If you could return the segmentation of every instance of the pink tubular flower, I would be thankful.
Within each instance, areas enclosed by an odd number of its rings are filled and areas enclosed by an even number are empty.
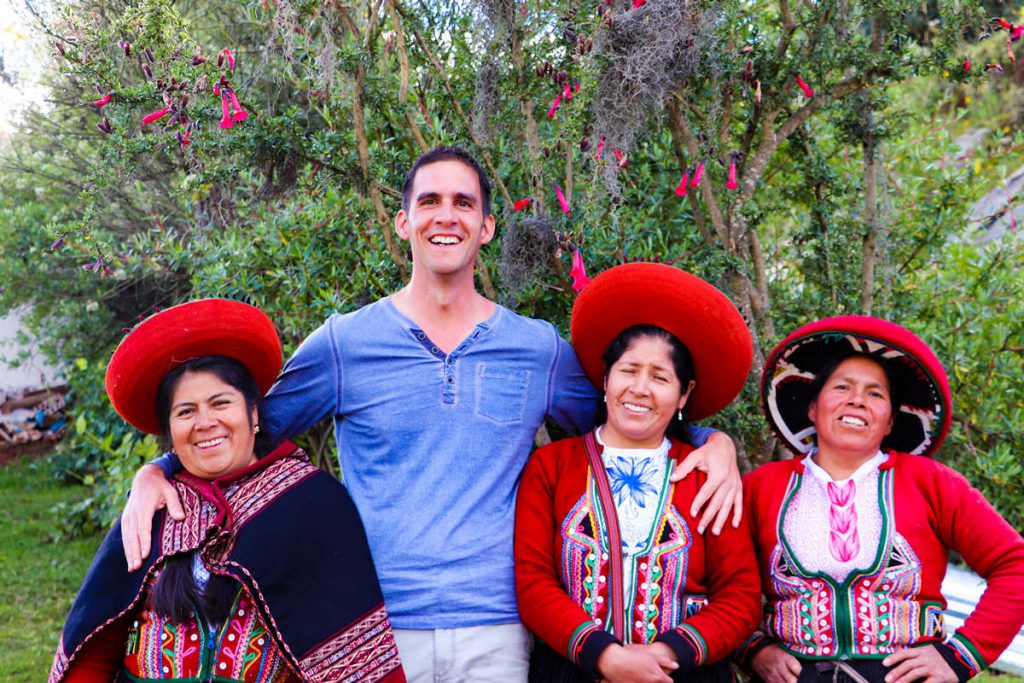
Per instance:
[[[1011,41],[1015,41],[1021,38],[1022,35],[1024,35],[1024,24],[1013,27],[1011,31],[1011,35],[1010,37]]]
[[[646,4],[646,0],[633,0],[633,8],[636,9]]]
[[[604,137],[601,137],[596,148],[596,153],[595,151],[594,159],[596,160],[600,159],[603,153],[604,144],[605,142]]]
[[[226,88],[227,93],[233,109],[232,117],[235,122],[240,122],[246,120],[248,117],[248,113],[244,110],[242,108],[233,89]]]
[[[796,75],[795,79],[798,85],[804,94],[808,99],[812,98],[814,94],[814,90],[804,81],[800,75]]]
[[[736,162],[731,160],[729,168],[728,177],[726,188],[730,190],[734,190],[738,189]]]
[[[684,171],[681,178],[680,182],[675,189],[675,194],[681,197],[685,197],[687,194],[689,180],[689,176],[688,172]]]
[[[221,90],[222,112],[222,118],[219,122],[219,126],[225,129],[230,129],[235,123],[231,115],[229,104],[225,88]]]
[[[994,70],[1001,73],[1005,69],[999,64],[992,63],[988,63],[985,67],[986,71],[989,70]]]
[[[109,103],[111,97],[111,93],[106,93],[101,97],[93,102],[94,105],[98,107],[102,107]]]
[[[579,249],[573,249],[573,264],[569,274],[573,279],[572,289],[578,293],[583,290],[586,286],[590,284],[590,279],[586,274],[584,261]]]
[[[971,63],[969,57],[965,57],[964,61],[964,65],[963,67],[965,71],[969,71],[971,67]]]
[[[170,111],[170,107],[164,107],[145,116],[142,120],[142,125],[146,125],[163,117],[167,115]]]
[[[222,64],[225,59],[227,62],[228,69],[233,71],[235,67],[235,59],[232,52],[228,49],[223,49],[218,57],[218,67]]]
[[[1012,39],[1006,41],[1006,50],[1009,58],[1011,62],[1015,62],[1015,55],[1012,48]]]
[[[563,89],[562,95],[565,100],[571,100],[573,95],[573,90],[570,84],[566,83]]]
[[[703,175],[704,167],[704,161],[700,161],[697,165],[692,178],[690,187],[694,188],[698,187]]]
[[[513,203],[513,211],[517,212],[526,209],[532,203],[532,199],[528,197],[518,200]]]
[[[562,94],[560,92],[555,98],[552,103],[547,113],[548,119],[553,118],[556,112],[559,108],[561,103]]]
[[[619,168],[626,168],[628,164],[628,156],[625,154],[618,148],[614,148],[613,151]]]
[[[558,201],[562,211],[568,215],[570,212],[570,207],[567,199],[561,187],[556,183],[552,183],[555,190]]]

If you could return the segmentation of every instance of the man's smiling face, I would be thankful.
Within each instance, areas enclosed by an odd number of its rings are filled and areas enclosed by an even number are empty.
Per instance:
[[[413,182],[408,211],[401,210],[395,218],[396,231],[401,238],[410,242],[413,257],[414,269],[421,269],[435,275],[448,276],[472,270],[480,247],[490,241],[494,234],[494,220],[492,215],[484,216],[482,195],[478,176],[473,168],[457,160],[444,160],[425,165],[418,169]]]

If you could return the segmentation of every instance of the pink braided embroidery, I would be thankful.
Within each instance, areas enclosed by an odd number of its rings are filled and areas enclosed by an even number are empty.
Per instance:
[[[854,558],[859,552],[860,547],[857,529],[857,515],[854,503],[856,490],[855,483],[852,479],[842,485],[838,485],[833,482],[828,482],[827,489],[830,502],[829,520],[830,528],[829,548],[833,557],[840,562],[847,562]]]

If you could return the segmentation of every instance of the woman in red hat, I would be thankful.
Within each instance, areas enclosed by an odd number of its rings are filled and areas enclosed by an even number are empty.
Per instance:
[[[135,328],[117,348],[107,369],[106,390],[115,409],[128,423],[149,434],[164,434],[185,468],[174,480],[185,511],[184,520],[165,516],[154,526],[150,559],[139,572],[126,571],[118,520],[97,553],[67,619],[49,678],[50,683],[174,680],[273,683],[300,681],[405,681],[360,519],[343,486],[311,464],[304,453],[288,442],[269,453],[261,446],[258,403],[281,369],[281,347],[272,322],[258,309],[236,301],[209,299],[187,303],[155,314]]]
[[[1024,623],[1024,541],[962,476],[931,459],[950,427],[950,393],[944,369],[929,348],[908,330],[887,321],[861,316],[844,316],[817,321],[793,332],[769,355],[761,393],[768,420],[781,439],[801,457],[764,465],[745,477],[745,510],[759,558],[766,605],[763,627],[741,650],[741,662],[761,680],[771,683],[815,681],[885,681],[891,683],[966,681],[996,659]],[[949,637],[943,626],[944,598],[940,589],[951,549],[988,581],[987,589],[964,625]]]
[[[720,535],[703,534],[691,507],[704,478],[699,474],[674,484],[669,478],[674,465],[693,449],[685,441],[684,418],[703,419],[725,407],[741,391],[753,357],[750,337],[742,318],[726,297],[708,283],[678,269],[658,264],[629,264],[610,269],[595,278],[578,297],[572,313],[572,340],[582,365],[596,386],[604,386],[604,412],[592,433],[539,448],[528,462],[519,488],[515,533],[517,598],[523,621],[538,637],[531,663],[530,681],[716,681],[733,680],[726,657],[754,630],[759,614],[757,567],[747,529],[727,526]]]

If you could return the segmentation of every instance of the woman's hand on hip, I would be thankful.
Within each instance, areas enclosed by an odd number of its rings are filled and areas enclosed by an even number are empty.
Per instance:
[[[141,567],[143,561],[150,554],[153,519],[157,510],[166,506],[170,516],[176,520],[184,520],[184,513],[175,488],[165,477],[163,470],[156,465],[146,464],[136,473],[128,500],[121,517],[121,527],[122,539],[128,570],[135,571]]]
[[[933,645],[907,648],[886,657],[882,662],[885,667],[894,667],[885,677],[885,683],[911,683],[917,681],[921,681],[925,683],[958,683],[958,677],[943,657]]]
[[[754,656],[751,665],[758,677],[766,683],[796,683],[802,670],[800,661],[777,645],[772,644],[765,647]]]
[[[743,509],[741,476],[737,465],[735,445],[729,436],[721,432],[713,432],[704,445],[690,453],[676,468],[671,476],[671,481],[679,481],[694,470],[707,472],[707,480],[695,496],[690,514],[696,516],[703,507],[703,512],[698,525],[698,533],[703,533],[710,524],[714,534],[718,535],[731,516],[734,528],[739,525]]]

